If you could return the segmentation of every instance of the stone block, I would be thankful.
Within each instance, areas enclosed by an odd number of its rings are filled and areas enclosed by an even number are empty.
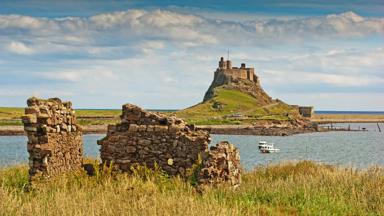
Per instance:
[[[138,125],[134,124],[130,124],[129,127],[128,131],[131,132],[137,132],[139,128]]]
[[[36,115],[30,114],[25,114],[27,115],[23,115],[21,118],[21,119],[24,124],[33,124],[37,123],[37,120]]]

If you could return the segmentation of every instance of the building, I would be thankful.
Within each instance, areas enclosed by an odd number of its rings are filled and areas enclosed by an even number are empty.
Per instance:
[[[298,109],[299,109],[299,113],[304,117],[306,117],[311,118],[313,113],[313,107],[311,106],[299,106]]]
[[[215,72],[215,76],[222,75],[224,75],[232,80],[239,79],[249,80],[257,83],[258,82],[258,78],[255,74],[254,72],[254,68],[247,68],[245,64],[246,63],[242,63],[240,67],[232,67],[232,64],[230,60],[225,61],[223,57],[222,56],[219,62],[219,66]]]

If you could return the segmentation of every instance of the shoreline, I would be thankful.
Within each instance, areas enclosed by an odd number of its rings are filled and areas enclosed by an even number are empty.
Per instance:
[[[195,127],[197,131],[198,130],[206,130],[213,134],[241,135],[249,135],[272,136],[287,136],[302,133],[319,132],[314,129],[296,128],[274,127],[264,127],[248,125],[200,125]],[[16,136],[25,135],[24,128],[23,126],[0,126],[0,136]],[[87,126],[82,126],[83,134],[106,134],[108,125],[89,125]]]
[[[319,132],[336,131],[349,131],[344,129],[335,129],[331,130],[324,128],[319,127],[319,129],[317,130],[313,128],[292,128],[288,127],[268,126],[241,125],[240,125],[196,125],[194,129],[201,130],[206,130],[213,134],[240,135],[247,135],[270,136],[288,136],[296,134],[309,133]],[[16,136],[25,135],[24,127],[19,125],[20,126],[0,126],[0,136]],[[321,124],[340,123],[384,123],[384,120],[378,121],[365,119],[361,121],[354,121],[357,119],[353,119],[353,121],[346,119],[334,120],[325,120],[313,121],[310,122]],[[106,134],[108,125],[87,125],[82,127],[83,134]]]
[[[384,123],[384,119],[311,119],[311,122],[321,124],[342,123]]]
[[[16,136],[25,135],[24,126],[0,126],[0,136]],[[87,126],[82,126],[82,130],[83,134],[106,134],[108,125],[91,125]]]

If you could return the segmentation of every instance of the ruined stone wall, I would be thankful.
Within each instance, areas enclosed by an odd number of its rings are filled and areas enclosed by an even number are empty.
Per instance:
[[[56,175],[68,171],[77,170],[82,168],[83,155],[82,134],[80,126],[76,124],[76,117],[71,102],[63,102],[57,98],[53,98],[46,100],[39,99],[34,97],[27,100],[28,107],[25,110],[25,115],[21,117],[24,124],[24,128],[28,137],[28,143],[27,147],[29,154],[29,173],[31,181],[35,177],[39,176],[48,177]]]
[[[246,69],[237,68],[233,68],[231,69],[221,69],[221,72],[228,76],[231,76],[233,80],[234,79],[248,79],[248,73]],[[252,78],[253,80],[253,77]]]
[[[236,187],[240,185],[241,181],[241,177],[240,156],[238,149],[231,144],[225,141],[223,141],[211,147],[209,152],[207,152],[205,156],[202,164],[202,168],[199,173],[198,178],[199,184],[208,185],[216,185],[225,182],[231,185]]]
[[[164,171],[171,175],[178,175],[185,176],[187,169],[191,168],[193,164],[197,162],[199,155],[207,151],[210,138],[209,134],[204,131],[195,131],[193,127],[187,126],[183,120],[173,117],[168,117],[164,115],[145,111],[139,107],[129,104],[125,104],[122,108],[121,123],[114,125],[109,125],[106,137],[99,141],[102,162],[108,164],[112,162],[122,171],[130,171],[130,167],[136,164],[145,165],[152,168],[156,162]]]

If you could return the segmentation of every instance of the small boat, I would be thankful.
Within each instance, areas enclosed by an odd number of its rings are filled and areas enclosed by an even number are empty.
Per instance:
[[[260,149],[267,146],[269,144],[265,141],[260,141],[258,145],[259,149]]]
[[[281,149],[274,148],[274,144],[272,143],[268,143],[265,141],[260,141],[259,144],[259,149],[261,153],[268,153],[279,152],[280,150]]]

